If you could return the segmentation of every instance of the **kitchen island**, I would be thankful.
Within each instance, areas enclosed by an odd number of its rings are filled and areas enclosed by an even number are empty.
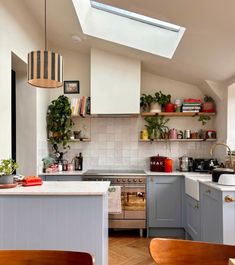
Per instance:
[[[96,265],[108,265],[108,198],[107,193],[110,182],[78,182],[44,182],[42,186],[27,187],[17,186],[16,188],[0,190],[0,249],[17,249],[62,250],[88,252],[95,256]]]

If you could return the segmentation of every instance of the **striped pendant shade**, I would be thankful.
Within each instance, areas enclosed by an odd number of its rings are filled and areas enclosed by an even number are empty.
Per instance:
[[[37,51],[33,51],[29,53],[28,54],[28,83],[32,85],[37,87],[48,88],[57,88],[62,86],[63,84],[63,59],[61,55],[57,53],[51,51],[43,50],[39,50]]]

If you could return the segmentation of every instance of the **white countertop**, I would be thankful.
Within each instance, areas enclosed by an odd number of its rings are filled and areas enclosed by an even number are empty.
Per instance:
[[[210,176],[212,175],[207,173],[191,172],[186,172],[174,171],[170,173],[163,172],[159,172],[145,171],[145,173],[149,176],[181,176],[185,177],[196,176],[201,176],[201,177],[206,176]]]
[[[44,185],[38,186],[24,187],[20,185],[14,188],[6,189],[0,189],[0,196],[3,195],[85,195],[89,196],[96,195],[103,195],[107,193],[110,182],[108,181],[96,182],[98,181],[85,181],[87,182],[79,181],[68,181],[64,182],[56,181],[46,181],[42,183]]]
[[[217,183],[211,181],[207,182],[205,182],[200,180],[198,181],[212,188],[222,191],[235,191],[235,186],[221,185],[220,185]]]
[[[52,175],[53,177],[53,175],[58,176],[74,175],[81,175],[85,172],[86,172],[86,170],[84,171],[63,171],[59,172],[47,173],[40,173],[39,176],[48,176]]]

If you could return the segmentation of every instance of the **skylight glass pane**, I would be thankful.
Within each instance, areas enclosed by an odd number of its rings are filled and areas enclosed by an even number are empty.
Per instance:
[[[179,32],[181,27],[170,23],[159,20],[149,17],[136,13],[132,12],[122,9],[105,4],[99,2],[93,1],[95,0],[90,0],[91,4],[92,7],[98,9],[111,13],[124,17],[138,21],[144,23],[154,26],[169,30],[176,32]]]

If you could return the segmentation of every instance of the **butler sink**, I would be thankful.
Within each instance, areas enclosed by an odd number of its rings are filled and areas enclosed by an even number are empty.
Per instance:
[[[211,181],[211,175],[207,175],[209,174],[205,175],[196,175],[186,176],[185,179],[185,193],[187,194],[198,201],[200,201],[199,196],[199,180],[202,181]]]

